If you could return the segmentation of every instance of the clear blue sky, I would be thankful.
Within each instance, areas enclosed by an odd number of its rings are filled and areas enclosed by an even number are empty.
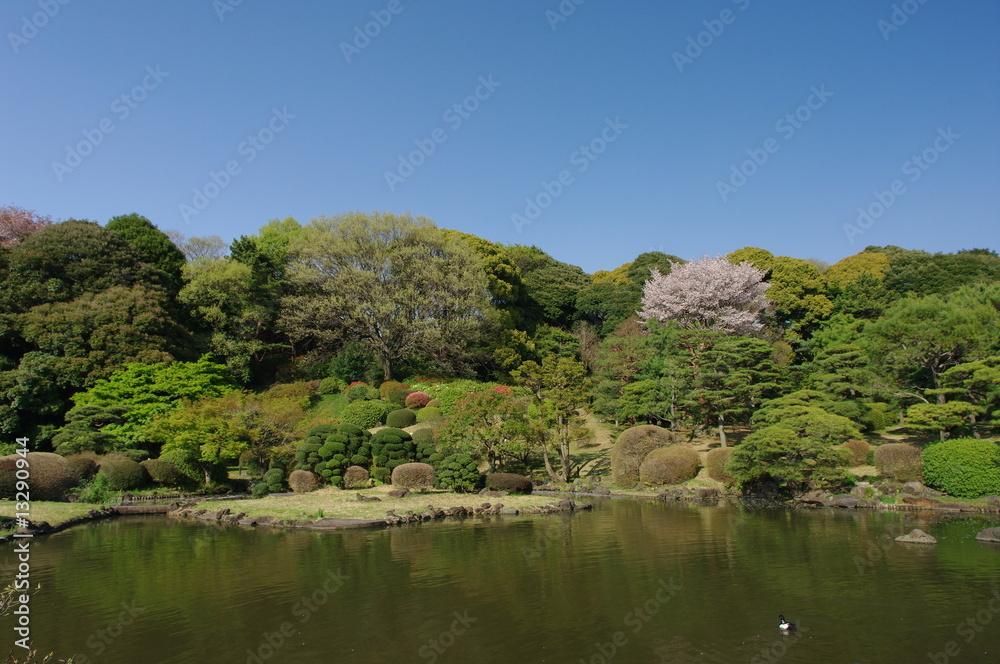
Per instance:
[[[821,2],[742,0],[683,2],[396,0],[277,2],[222,0],[142,2],[5,0],[1,5],[0,204],[14,204],[58,218],[84,218],[104,223],[114,215],[137,211],[165,230],[227,238],[252,233],[270,218],[292,216],[303,222],[322,214],[375,209],[424,215],[439,224],[505,243],[533,244],[590,272],[615,267],[650,249],[692,258],[754,245],[779,254],[834,262],[873,243],[939,251],[1000,245],[1000,2],[902,1],[893,25],[893,1]],[[548,205],[518,231],[512,215],[525,216],[526,198]],[[849,238],[844,224],[857,224],[859,209],[883,206]],[[752,154],[763,164],[746,163],[746,181],[732,175]],[[420,142],[431,155],[409,158]],[[400,170],[400,155],[418,166]],[[195,188],[214,197],[196,201]],[[934,163],[909,161],[924,154]]]

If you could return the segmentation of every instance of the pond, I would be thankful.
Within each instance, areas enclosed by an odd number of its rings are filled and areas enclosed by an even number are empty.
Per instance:
[[[683,662],[891,663],[1000,662],[1000,549],[973,540],[976,532],[996,522],[983,516],[948,518],[897,512],[806,510],[741,506],[701,507],[606,499],[593,512],[491,520],[450,520],[379,530],[325,534],[303,531],[224,529],[154,517],[134,517],[90,524],[32,542],[32,581],[42,586],[31,602],[32,634],[40,651],[82,655],[78,662],[235,664],[271,662],[426,662],[430,664],[557,662],[572,664]],[[892,538],[918,527],[939,538],[936,546],[898,544]],[[9,543],[0,552],[4,579],[13,578],[16,560]],[[799,631],[787,635],[777,628],[779,613],[798,624]],[[3,630],[13,642],[11,617],[6,617]]]

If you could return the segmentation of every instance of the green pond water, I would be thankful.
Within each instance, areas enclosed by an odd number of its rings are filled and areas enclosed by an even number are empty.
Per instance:
[[[436,522],[381,530],[323,534],[301,531],[224,529],[154,517],[135,517],[91,524],[32,541],[31,579],[42,586],[31,602],[31,633],[40,651],[80,655],[78,661],[122,664],[288,662],[567,663],[745,662],[836,663],[1000,662],[1000,548],[974,541],[976,532],[997,522],[984,517],[947,518],[864,511],[797,510],[745,506],[699,507],[605,499],[591,513]],[[936,535],[937,546],[897,544],[892,538],[917,527]],[[17,563],[11,543],[0,548],[0,568],[6,581],[13,577]],[[780,612],[801,627],[787,635],[776,628]],[[13,643],[12,618],[3,618],[5,638]]]

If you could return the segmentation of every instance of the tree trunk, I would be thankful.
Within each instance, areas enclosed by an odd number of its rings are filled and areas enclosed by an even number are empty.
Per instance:
[[[392,380],[392,369],[391,362],[389,358],[385,356],[381,356],[378,358],[383,374],[383,380],[388,381]]]
[[[970,424],[971,428],[974,438],[979,439],[981,438],[980,434],[978,430],[977,421],[975,413],[969,415],[970,420]]]
[[[727,441],[725,432],[724,427],[724,415],[720,412],[718,415],[718,430],[720,442],[723,448],[727,447]]]
[[[563,481],[567,483],[570,481],[570,468],[569,445],[569,441],[560,441],[560,458],[562,469]]]
[[[542,448],[544,462],[546,471],[551,480],[558,481],[560,480],[559,475],[555,472],[552,466],[548,455],[548,451],[547,444],[543,444],[543,450]]]

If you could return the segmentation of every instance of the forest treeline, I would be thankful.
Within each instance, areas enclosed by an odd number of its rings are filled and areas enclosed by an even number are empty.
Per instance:
[[[749,246],[722,257],[689,262],[662,252],[645,252],[622,266],[589,274],[532,246],[503,245],[436,225],[424,218],[378,212],[341,214],[301,224],[293,219],[273,220],[228,245],[217,237],[184,237],[163,232],[138,213],[116,217],[103,224],[80,220],[55,221],[9,206],[0,210],[0,432],[5,443],[27,435],[38,449],[55,449],[89,431],[91,452],[155,445],[155,438],[195,434],[199,420],[167,417],[181,400],[228,397],[249,418],[266,419],[282,395],[260,398],[263,390],[298,381],[330,379],[373,384],[404,379],[419,384],[457,378],[518,386],[551,413],[549,441],[556,450],[573,438],[574,415],[583,407],[620,427],[649,423],[673,429],[712,428],[724,445],[727,426],[750,424],[765,402],[812,413],[811,427],[854,427],[844,435],[881,429],[899,420],[941,435],[976,434],[998,414],[1000,375],[1000,256],[988,248],[936,254],[892,246],[867,248],[830,266]],[[277,425],[254,433],[258,446],[285,442]],[[111,421],[116,426],[100,446],[96,433]],[[502,449],[493,460],[503,467]]]

